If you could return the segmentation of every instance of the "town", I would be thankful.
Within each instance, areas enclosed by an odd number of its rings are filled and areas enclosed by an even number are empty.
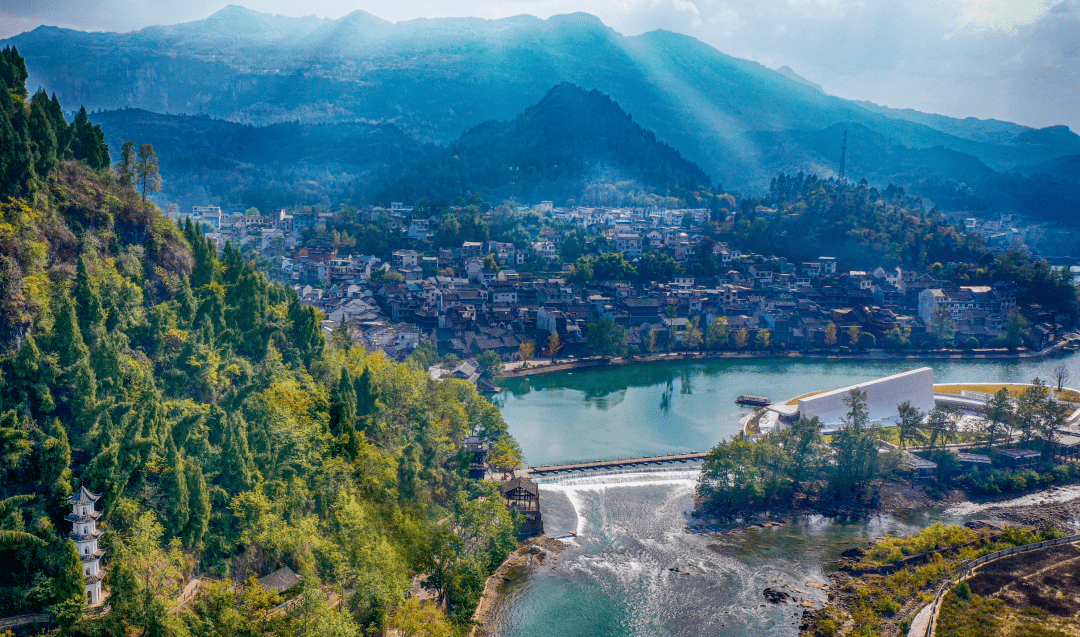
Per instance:
[[[446,248],[446,225],[458,225],[451,207],[432,214],[401,205],[334,212],[311,209],[226,215],[217,207],[195,207],[190,214],[172,210],[173,219],[198,222],[221,250],[227,242],[251,251],[274,277],[291,285],[304,302],[320,310],[327,334],[341,329],[366,348],[401,361],[425,342],[446,373],[490,350],[506,363],[594,354],[635,355],[692,350],[861,353],[865,351],[1019,349],[1038,351],[1061,344],[1068,318],[1037,303],[1019,306],[1016,283],[960,284],[977,278],[978,263],[936,263],[922,272],[880,265],[872,270],[847,270],[839,257],[825,256],[803,262],[743,252],[708,236],[717,219],[732,220],[735,197],[718,196],[719,209],[692,209],[556,207],[550,202],[512,211],[508,205],[483,211],[482,222],[493,225],[499,215],[525,217],[528,231],[517,224],[515,242],[465,240]],[[388,260],[360,252],[345,228],[366,224],[382,229]],[[587,342],[588,326],[609,319],[612,342],[602,350]],[[477,381],[483,370],[472,364],[457,375]],[[988,242],[1003,250],[998,224]],[[978,231],[978,221],[961,220],[969,231]]]

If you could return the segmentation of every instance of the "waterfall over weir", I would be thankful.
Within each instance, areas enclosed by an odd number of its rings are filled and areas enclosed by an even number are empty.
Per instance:
[[[812,585],[827,583],[822,565],[837,558],[842,551],[888,532],[907,533],[926,525],[933,516],[928,514],[903,521],[886,515],[847,523],[815,516],[781,527],[749,530],[731,534],[695,534],[687,530],[700,469],[671,467],[652,470],[626,470],[596,475],[584,473],[546,477],[538,480],[547,535],[554,537],[577,532],[557,559],[529,570],[509,587],[509,599],[495,617],[501,637],[590,637],[655,636],[730,637],[750,635],[796,636],[804,607],[794,604],[770,604],[761,593],[769,586],[787,592],[799,600],[823,601],[825,593]]]

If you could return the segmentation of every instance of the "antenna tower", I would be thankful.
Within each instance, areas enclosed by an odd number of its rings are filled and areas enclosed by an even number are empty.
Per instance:
[[[846,143],[847,131],[845,128],[843,139],[839,169],[839,182],[842,184],[846,184],[845,170],[846,164],[846,153],[847,147]]]

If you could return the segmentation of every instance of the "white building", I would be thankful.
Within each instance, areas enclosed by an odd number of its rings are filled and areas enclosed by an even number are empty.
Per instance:
[[[819,418],[825,432],[834,431],[841,426],[841,420],[850,409],[843,401],[854,388],[867,392],[867,405],[871,422],[883,424],[893,424],[898,417],[897,406],[907,400],[914,407],[924,412],[930,411],[935,405],[933,393],[934,376],[932,368],[925,367],[799,399],[797,418]]]
[[[96,527],[97,521],[101,513],[95,510],[95,503],[102,496],[89,492],[84,485],[77,493],[69,497],[67,501],[72,508],[72,513],[66,516],[66,520],[72,523],[72,530],[68,537],[76,543],[82,562],[86,579],[86,603],[93,606],[100,604],[103,598],[102,581],[105,573],[99,562],[105,550],[98,548],[98,541],[104,532]]]

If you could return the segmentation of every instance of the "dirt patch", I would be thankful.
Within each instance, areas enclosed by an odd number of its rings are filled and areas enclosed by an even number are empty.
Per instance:
[[[974,576],[967,581],[973,593],[986,597],[997,597],[1013,608],[1021,610],[1037,608],[1057,617],[1066,618],[1080,614],[1080,547],[1073,545],[1063,545],[999,559],[979,568]]]

